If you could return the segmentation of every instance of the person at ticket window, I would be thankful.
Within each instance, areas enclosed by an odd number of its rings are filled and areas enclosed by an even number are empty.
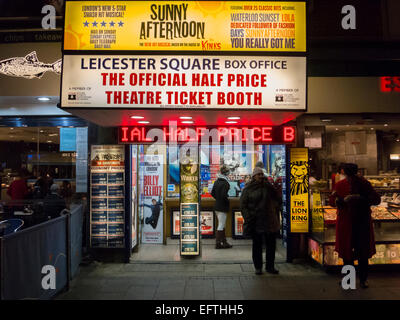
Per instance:
[[[252,257],[256,275],[261,275],[263,263],[262,255],[263,241],[266,245],[266,272],[273,274],[277,274],[280,272],[274,268],[275,261],[276,239],[280,229],[279,209],[282,203],[282,199],[276,189],[268,180],[265,176],[261,167],[255,167],[253,171],[251,182],[247,184],[242,193],[240,200],[240,207],[244,220],[243,231],[245,236],[251,236],[252,240]]]
[[[225,232],[225,227],[227,214],[229,210],[229,203],[228,194],[230,187],[229,181],[227,176],[230,171],[229,167],[224,164],[220,169],[220,173],[212,188],[211,194],[216,201],[214,206],[214,210],[217,216],[218,221],[218,225],[216,235],[216,249],[226,249],[233,247],[227,242]]]
[[[156,199],[152,199],[152,205],[144,204],[140,205],[142,206],[150,208],[152,212],[151,216],[146,218],[145,221],[146,224],[150,224],[153,228],[154,229],[156,229],[158,222],[161,209],[162,205],[161,200],[161,196],[158,202]]]

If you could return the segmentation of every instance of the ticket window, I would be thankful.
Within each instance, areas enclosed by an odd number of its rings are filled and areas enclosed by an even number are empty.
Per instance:
[[[168,235],[170,221],[167,223],[169,206],[178,207],[180,190],[179,154],[181,146],[156,146],[152,150],[150,146],[138,145],[138,184],[137,204],[138,212],[138,233],[139,243],[162,243]],[[229,197],[238,199],[245,185],[249,181],[256,162],[262,161],[267,174],[273,178],[276,186],[280,187],[283,193],[286,170],[285,166],[286,162],[285,157],[286,145],[257,145],[253,146],[239,145],[203,145],[199,146],[200,155],[201,195],[202,203],[208,199],[212,200],[211,191],[222,164],[228,165],[231,170],[229,177],[231,187],[229,191]],[[239,207],[238,202],[233,211],[237,211]],[[171,199],[177,203],[170,203]]]
[[[217,178],[221,165],[224,164],[228,166],[231,171],[228,177],[231,185],[229,192],[229,197],[239,197],[246,183],[251,180],[251,175],[256,162],[262,161],[268,175],[272,177],[278,183],[282,184],[282,179],[285,175],[285,145],[258,145],[254,146],[238,145],[208,145],[206,146],[200,146],[200,172],[201,188],[200,192],[202,198],[210,198],[213,184]],[[168,198],[179,198],[179,150],[180,146],[175,146],[171,147],[167,147],[168,162],[167,171],[167,189],[166,194]]]
[[[200,162],[201,198],[210,198],[213,184],[217,178],[222,164],[228,165],[231,170],[229,178],[231,186],[229,193],[229,197],[238,197],[245,184],[251,177],[252,170],[254,165],[253,163],[254,147],[250,148],[246,146],[238,145],[220,145],[216,146],[212,145],[203,146],[200,147]],[[175,146],[171,147],[167,147],[168,160],[167,187],[167,197],[172,198],[179,198],[179,183],[180,179],[179,164],[179,152],[180,146]]]

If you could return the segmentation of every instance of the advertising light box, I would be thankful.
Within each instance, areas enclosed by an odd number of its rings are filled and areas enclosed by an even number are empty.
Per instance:
[[[64,43],[63,50],[107,50],[122,51],[126,50],[149,51],[246,51],[281,52],[306,52],[306,8],[305,1],[288,2],[274,1],[153,1],[67,1],[65,12]]]
[[[124,227],[125,212],[124,203],[125,196],[124,189],[124,174],[125,168],[124,147],[119,145],[92,145],[91,150],[90,177],[91,181],[90,196],[90,217],[91,231],[90,235],[91,247],[96,248],[110,248],[123,247],[125,234]]]
[[[309,229],[309,175],[308,152],[308,148],[291,148],[290,151],[290,231],[293,233],[307,233]]]
[[[242,56],[238,57],[218,56],[146,56],[129,55],[125,56],[67,55],[63,57],[63,67],[61,108],[133,108],[216,109],[277,110],[306,110],[306,57],[300,57]]]
[[[241,143],[251,141],[257,143],[267,143],[271,144],[282,143],[294,143],[296,134],[296,128],[292,126],[258,126],[236,127],[232,126],[204,127],[197,126],[196,128],[169,126],[160,127],[146,126],[123,126],[118,128],[118,143],[123,144],[137,143],[150,144],[155,142],[160,143],[175,142],[179,143],[192,142],[207,144],[214,142],[224,142]]]

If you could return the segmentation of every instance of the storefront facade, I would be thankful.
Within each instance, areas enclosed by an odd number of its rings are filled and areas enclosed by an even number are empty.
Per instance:
[[[310,174],[315,179],[313,183],[310,182],[311,232],[308,241],[308,249],[310,257],[322,265],[329,267],[344,264],[335,251],[336,208],[329,207],[328,198],[338,180],[344,178],[338,174],[340,164],[349,162],[358,164],[360,174],[368,180],[381,196],[381,204],[372,208],[377,253],[369,260],[372,265],[399,264],[399,250],[400,230],[397,199],[399,188],[398,160],[397,152],[399,145],[399,116],[400,94],[396,89],[397,77],[384,76],[386,77],[344,77],[309,79],[309,83],[317,82],[318,90],[309,90],[309,112],[297,119],[298,131],[305,133],[300,142],[310,149]],[[337,113],[332,113],[334,105],[336,106]],[[335,87],[334,93],[329,89]],[[364,110],[360,114],[357,110]]]
[[[43,177],[53,180],[61,186],[64,181],[71,185],[74,193],[87,194],[87,161],[88,129],[89,123],[57,108],[61,70],[61,62],[60,43],[39,43],[20,43],[1,45],[1,55],[0,60],[3,67],[0,79],[1,95],[0,99],[1,131],[2,149],[11,151],[2,155],[2,201],[8,200],[7,188],[21,169],[26,169],[28,173],[28,185],[32,188],[38,178]]]
[[[213,237],[216,225],[210,188],[223,158],[232,166],[231,178],[241,190],[245,179],[258,160],[263,161],[268,174],[273,176],[279,162],[285,163],[286,173],[278,177],[289,181],[290,147],[309,148],[309,165],[318,180],[325,180],[318,189],[329,191],[329,178],[333,163],[357,162],[367,176],[383,185],[394,186],[398,179],[393,172],[383,178],[379,171],[389,173],[397,168],[396,124],[398,111],[398,76],[394,73],[399,62],[389,61],[399,49],[382,42],[382,53],[362,50],[364,40],[377,41],[398,39],[395,20],[384,21],[378,14],[376,23],[388,27],[374,31],[367,25],[360,25],[351,34],[339,29],[324,29],[319,27],[332,12],[340,12],[340,5],[310,1],[308,11],[315,19],[308,19],[311,35],[309,45],[312,49],[305,59],[305,40],[295,41],[300,47],[270,48],[256,37],[241,44],[239,25],[242,21],[233,21],[231,39],[222,37],[220,42],[182,41],[175,43],[166,39],[154,39],[152,10],[140,6],[143,17],[137,29],[139,39],[114,43],[114,34],[128,22],[119,18],[112,27],[109,20],[93,25],[96,19],[80,21],[73,9],[69,12],[80,22],[65,25],[66,43],[36,43],[32,50],[26,50],[24,44],[6,45],[1,59],[30,57],[34,49],[39,62],[50,65],[47,70],[29,75],[32,79],[2,75],[0,80],[8,84],[0,86],[1,94],[3,123],[8,127],[28,126],[28,116],[37,115],[34,120],[48,121],[51,117],[58,119],[47,126],[57,130],[42,133],[61,135],[60,127],[88,127],[87,155],[79,160],[86,161],[86,191],[89,199],[104,199],[88,203],[86,243],[95,252],[110,256],[120,253],[127,262],[133,249],[144,243],[165,244],[168,238],[180,238],[181,222],[180,182],[179,151],[187,142],[188,128],[201,135],[203,130],[217,129],[217,138],[231,129],[233,138],[242,130],[252,128],[253,138],[260,139],[248,147],[244,141],[217,146],[198,144],[198,221],[205,222],[194,231],[204,238]],[[326,244],[306,232],[325,229],[332,233],[332,226],[324,222],[334,210],[326,208],[323,219],[310,213],[309,229],[293,234],[292,257],[303,256],[301,251],[309,251],[326,265],[337,264],[330,247],[334,240],[330,237]],[[241,239],[241,221],[237,194],[232,186],[232,201],[227,223],[227,235]],[[268,71],[267,79],[291,85],[304,94],[296,96],[287,91],[259,96],[256,92],[267,92],[260,70]],[[181,130],[175,141],[152,146],[148,129],[159,129],[162,137],[172,121]],[[207,12],[212,18],[193,20],[199,22],[196,37],[201,33],[202,23],[226,18],[227,7],[208,8],[201,3],[196,12]],[[283,134],[271,137],[267,128],[294,128],[296,137],[285,139]],[[63,79],[61,96],[58,71],[61,47],[63,52]],[[28,99],[49,96],[53,103],[44,107],[43,102],[27,103]],[[155,204],[162,202],[158,223],[151,225]],[[310,193],[310,211],[323,212],[313,205],[319,199]],[[188,13],[193,9],[189,1],[189,7],[176,7],[174,12]],[[382,241],[396,244],[398,231],[393,230],[394,237]],[[293,72],[285,78],[283,60]],[[123,2],[117,13],[130,14]],[[296,107],[283,105],[286,98],[297,103]],[[100,14],[103,10],[88,7],[86,12]],[[290,213],[290,199],[286,198],[284,209]],[[303,24],[301,15],[294,17],[298,26]],[[385,1],[386,8],[396,5],[391,1]],[[360,18],[367,13],[366,9],[357,12]],[[158,6],[156,19],[165,7]],[[218,154],[216,162],[212,163],[212,154]],[[117,161],[104,166],[103,160]],[[272,100],[275,105],[274,111],[268,105]],[[338,26],[341,16],[331,26]],[[361,47],[346,45],[357,42]],[[379,9],[370,3],[368,9]],[[365,57],[365,61],[358,61],[361,54]],[[86,32],[93,29],[91,39]],[[236,43],[228,51],[226,45]],[[390,48],[393,54],[388,54],[385,48]],[[26,89],[21,97],[21,85]],[[37,143],[32,150],[38,153]],[[290,226],[286,225],[286,232],[290,232]],[[61,108],[55,108],[59,100]]]
[[[78,1],[66,2],[66,20],[63,50],[63,70],[61,100],[61,108],[118,134],[109,142],[91,146],[90,165],[90,243],[94,252],[125,251],[128,259],[131,251],[143,244],[165,244],[168,238],[180,237],[180,255],[201,255],[201,238],[215,237],[216,219],[213,211],[214,199],[209,195],[221,165],[230,165],[231,193],[231,205],[226,228],[227,236],[239,239],[243,236],[239,199],[241,191],[258,161],[263,161],[267,173],[278,184],[285,200],[282,235],[286,244],[290,231],[286,188],[289,181],[289,146],[295,146],[296,128],[293,121],[306,110],[305,2],[293,2],[285,10],[280,2],[273,6],[263,7],[267,3],[242,3],[238,6],[229,2],[213,4],[207,2],[151,5],[145,2],[127,3],[115,9],[121,16],[120,30],[129,24],[141,31],[137,34],[131,34],[129,41],[114,26],[113,21],[103,18],[104,30],[83,17],[82,12],[90,11],[93,15],[105,17],[105,12],[115,4],[111,2],[102,7],[89,7]],[[297,43],[277,40],[267,44],[259,37],[245,39],[235,35],[247,28],[251,29],[251,24],[240,20],[244,11],[255,19],[264,14],[262,10],[270,12],[263,18],[270,19],[284,9],[282,18],[294,20],[283,29],[275,23],[276,32],[287,35],[291,32]],[[182,26],[199,26],[198,30],[207,34],[199,36],[194,31],[180,39],[167,32],[167,38],[153,27],[160,18],[158,13],[172,8]],[[230,37],[223,33],[211,36],[210,30],[224,22],[232,31]],[[192,173],[186,178],[182,160],[187,154]],[[108,41],[107,33],[113,33],[113,41]],[[293,232],[308,232],[308,223],[307,227]],[[81,35],[78,42],[72,35],[76,33]],[[210,10],[218,10],[214,15],[209,15]],[[253,21],[253,27],[260,22]]]

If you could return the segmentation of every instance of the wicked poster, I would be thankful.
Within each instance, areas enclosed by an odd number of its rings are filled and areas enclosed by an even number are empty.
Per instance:
[[[180,156],[180,218],[181,224],[180,241],[181,255],[200,255],[200,225],[199,202],[199,162],[198,151],[197,147],[185,150],[181,149]]]

